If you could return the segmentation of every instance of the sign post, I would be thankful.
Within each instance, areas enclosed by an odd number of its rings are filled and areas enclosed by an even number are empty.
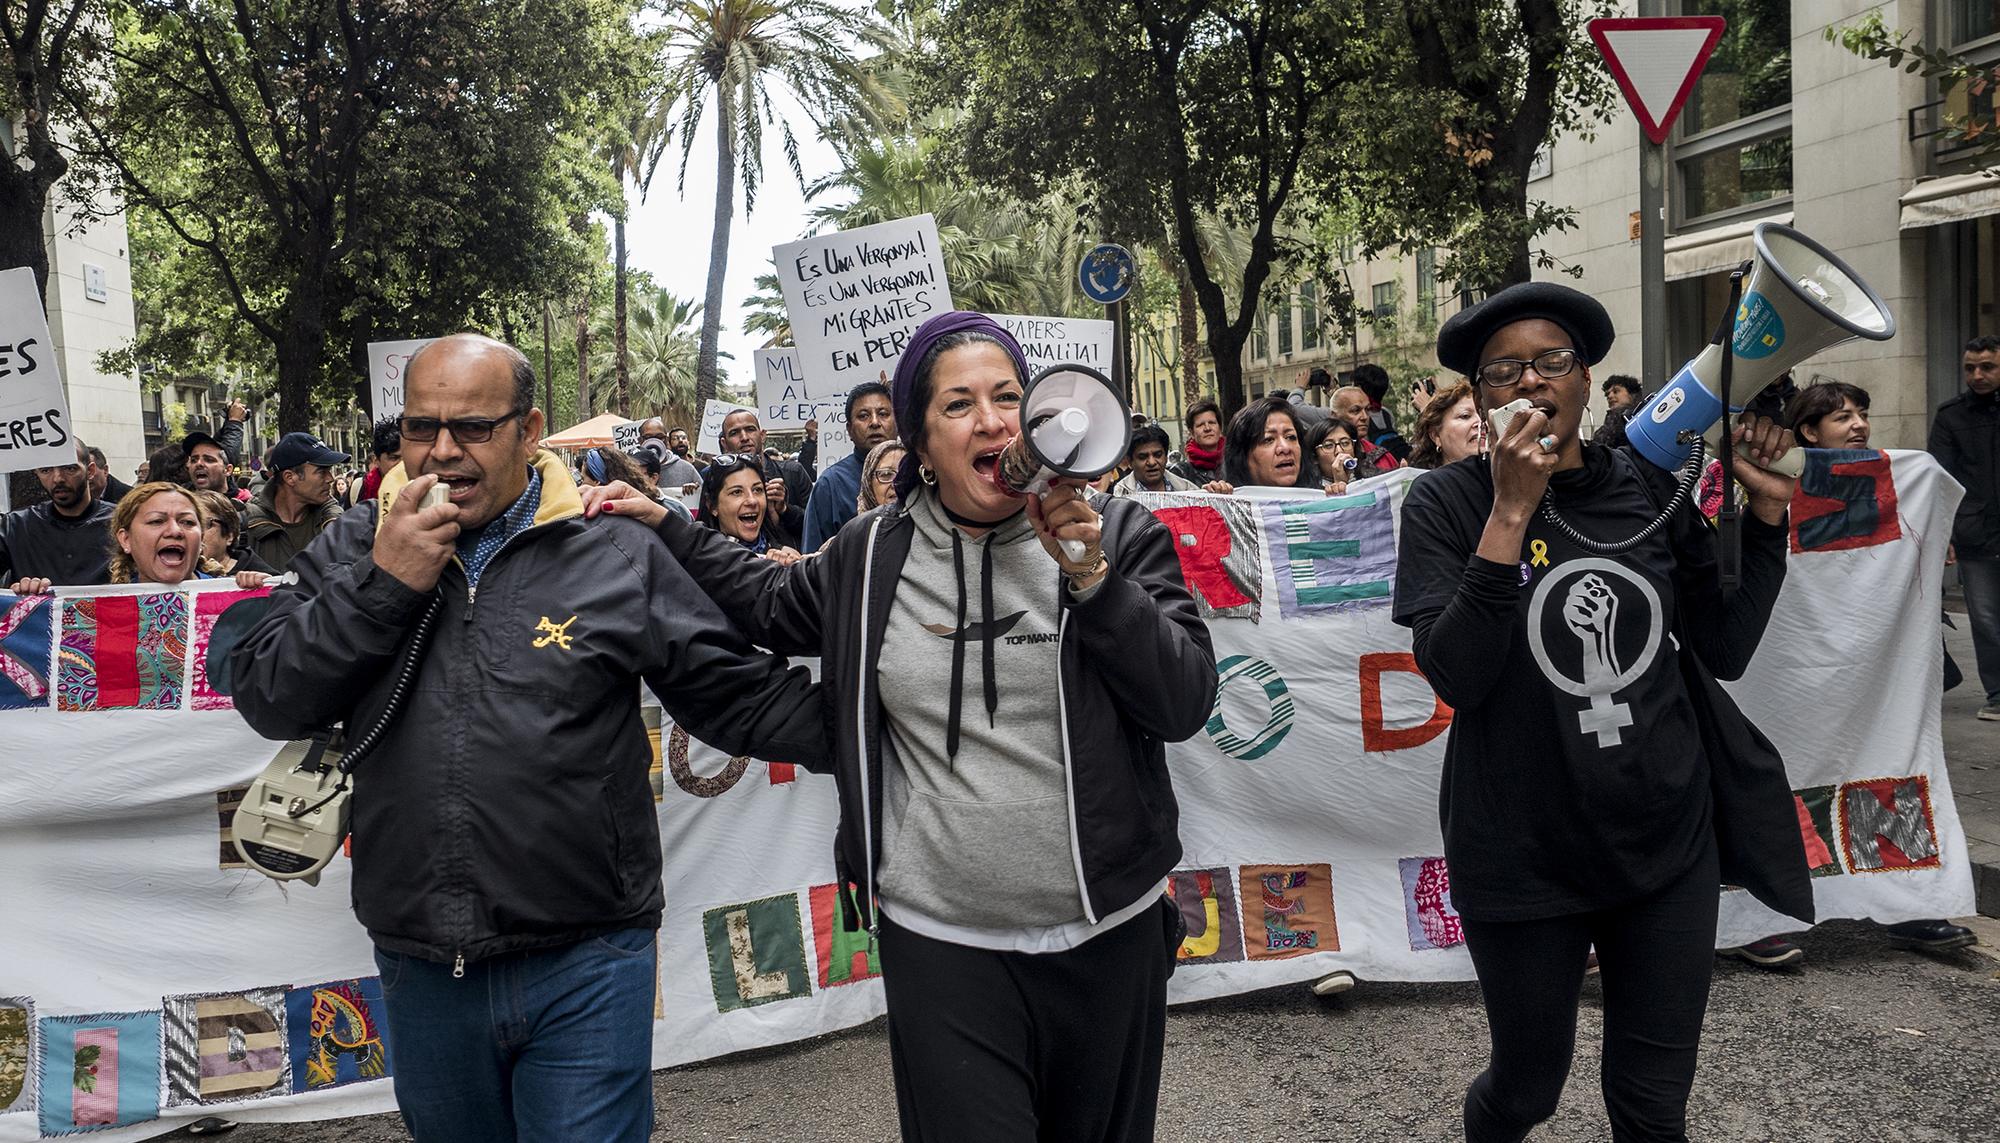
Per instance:
[[[1129,407],[1134,396],[1126,350],[1127,334],[1125,301],[1137,279],[1137,263],[1131,252],[1122,246],[1103,242],[1084,255],[1079,267],[1079,287],[1087,298],[1110,309],[1115,331],[1111,379],[1124,394]]]
[[[1640,0],[1638,18],[1605,18],[1589,21],[1588,30],[1641,126],[1639,197],[1642,383],[1646,393],[1656,393],[1669,377],[1666,337],[1666,299],[1664,253],[1666,178],[1664,145],[1727,23],[1721,16],[1666,17],[1659,14],[1664,0]]]

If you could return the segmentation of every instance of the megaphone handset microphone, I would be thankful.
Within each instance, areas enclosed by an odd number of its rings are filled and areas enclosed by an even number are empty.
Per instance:
[[[1688,363],[1629,420],[1626,437],[1640,454],[1664,469],[1676,469],[1688,458],[1693,437],[1703,437],[1711,450],[1718,450],[1729,431],[1729,415],[1741,410],[1718,392],[1727,363],[1733,385],[1752,397],[1807,357],[1852,338],[1885,341],[1896,334],[1896,322],[1885,303],[1850,267],[1818,243],[1789,227],[1765,222],[1754,229],[1755,267],[1739,298],[1724,315],[1728,333]],[[1803,456],[1795,450],[1764,467],[1781,475],[1796,477],[1803,470]],[[1738,454],[1755,463],[1747,449],[1738,448]]]
[[[1026,382],[1020,406],[1020,433],[1004,447],[993,469],[993,483],[1009,496],[1045,495],[1056,478],[1093,479],[1113,469],[1126,454],[1131,431],[1129,407],[1109,377],[1087,366],[1064,364],[1043,369]],[[1063,540],[1060,545],[1072,562],[1082,562],[1088,551],[1081,541]]]

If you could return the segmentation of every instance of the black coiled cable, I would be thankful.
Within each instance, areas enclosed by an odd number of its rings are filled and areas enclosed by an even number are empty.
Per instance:
[[[347,789],[347,778],[354,766],[376,748],[406,701],[442,607],[443,593],[435,590],[399,663],[391,692],[382,712],[369,729],[343,755],[337,768],[341,778],[327,796],[317,803],[289,814],[294,819],[301,818],[321,808]]]
[[[1585,536],[1555,511],[1551,492],[1546,491],[1540,505],[1541,518],[1572,543],[1585,550],[1600,555],[1618,555],[1633,549],[1653,536],[1683,507],[1700,481],[1706,462],[1706,441],[1695,436],[1688,460],[1684,463],[1674,494],[1656,516],[1634,536],[1620,542],[1606,543]]]

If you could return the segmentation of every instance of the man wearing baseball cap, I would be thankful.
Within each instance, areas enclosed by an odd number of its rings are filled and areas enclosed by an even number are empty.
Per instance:
[[[285,435],[265,457],[272,476],[247,507],[244,533],[247,546],[266,564],[281,571],[342,513],[340,505],[332,498],[332,465],[346,462],[350,455],[330,448],[310,433],[298,432]]]

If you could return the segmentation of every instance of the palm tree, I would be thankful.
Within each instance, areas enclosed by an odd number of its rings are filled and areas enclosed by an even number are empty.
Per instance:
[[[690,299],[680,299],[669,290],[661,289],[651,296],[642,294],[633,300],[628,310],[630,328],[629,405],[618,406],[627,416],[637,419],[674,412],[686,421],[698,407],[696,384],[701,304]],[[599,378],[606,378],[614,367],[601,362],[594,371]],[[608,332],[601,316],[599,337]]]
[[[849,117],[874,118],[880,87],[873,72],[856,53],[881,42],[882,26],[872,11],[835,0],[671,0],[665,5],[660,68],[664,93],[656,118],[662,125],[670,119],[682,145],[680,188],[684,190],[692,143],[712,102],[717,155],[715,210],[697,370],[697,394],[702,401],[714,395],[717,379],[722,300],[737,181],[741,179],[746,213],[753,209],[763,170],[763,129],[774,122],[780,129],[782,150],[794,177],[804,184],[797,140],[789,123],[774,110],[774,97],[781,92],[800,105],[818,126]]]

